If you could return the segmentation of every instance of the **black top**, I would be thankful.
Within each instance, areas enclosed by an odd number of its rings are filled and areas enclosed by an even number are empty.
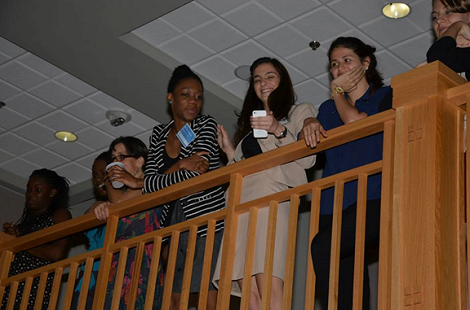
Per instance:
[[[427,62],[429,63],[438,60],[440,61],[453,70],[458,73],[465,72],[466,78],[470,77],[470,48],[461,48],[457,47],[456,41],[451,37],[445,36],[436,41],[430,48],[427,53]]]
[[[242,149],[243,155],[245,159],[259,154],[262,154],[262,150],[257,140],[254,136],[252,132],[251,132],[243,139],[242,144]]]

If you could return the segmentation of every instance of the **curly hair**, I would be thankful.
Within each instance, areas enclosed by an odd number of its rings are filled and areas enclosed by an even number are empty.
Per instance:
[[[369,84],[372,84],[371,94],[375,93],[375,91],[383,86],[383,79],[381,75],[377,69],[377,60],[374,54],[376,48],[366,44],[359,39],[354,37],[339,37],[333,41],[328,51],[328,58],[331,63],[331,54],[335,48],[342,47],[350,49],[359,57],[361,61],[364,61],[366,57],[370,58],[369,68],[366,72],[366,79]]]
[[[238,117],[237,126],[237,130],[234,136],[234,141],[237,145],[252,129],[250,123],[250,118],[253,110],[264,110],[263,102],[258,97],[254,88],[254,71],[260,64],[268,63],[272,65],[278,73],[280,77],[280,81],[278,87],[268,96],[268,103],[269,109],[273,112],[273,116],[278,120],[280,120],[287,117],[291,108],[295,103],[297,99],[296,95],[294,91],[291,79],[287,70],[277,59],[268,57],[263,57],[254,61],[250,68],[250,72],[249,87],[246,94],[241,112],[236,114]]]

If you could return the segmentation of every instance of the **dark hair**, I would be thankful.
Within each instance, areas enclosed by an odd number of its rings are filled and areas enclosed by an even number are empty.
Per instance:
[[[377,60],[374,54],[376,48],[366,44],[359,39],[354,37],[339,37],[333,41],[328,51],[328,58],[331,63],[331,54],[335,48],[342,47],[350,49],[359,57],[361,61],[364,61],[366,57],[370,57],[370,62],[368,66],[368,70],[366,72],[366,79],[369,84],[372,83],[371,94],[375,93],[375,91],[383,86],[383,79],[381,75],[377,70]]]
[[[54,212],[59,209],[64,208],[68,208],[69,194],[69,181],[64,177],[60,176],[54,171],[47,169],[40,169],[32,172],[29,178],[30,179],[34,177],[40,178],[47,182],[52,188],[56,190],[56,193],[52,199],[47,211]],[[31,218],[29,211],[26,205],[25,205],[22,216],[18,221],[19,226],[27,220]]]
[[[187,65],[181,65],[176,68],[175,68],[169,81],[167,89],[167,93],[172,93],[179,83],[187,79],[192,79],[190,78],[197,80],[201,85],[203,88],[203,84],[202,81],[199,76],[192,71]]]
[[[96,157],[94,161],[101,160],[105,161],[107,164],[111,162],[111,155],[112,157],[110,150],[103,152]]]
[[[244,101],[242,111],[238,114],[237,129],[234,138],[235,144],[237,144],[251,131],[250,118],[253,110],[264,110],[263,102],[258,97],[254,88],[254,79],[253,77],[255,69],[260,65],[264,63],[268,63],[272,65],[279,74],[280,78],[279,86],[273,91],[271,93],[268,98],[268,105],[277,121],[287,117],[291,108],[297,99],[293,87],[291,79],[287,70],[282,63],[276,59],[268,57],[263,57],[254,61],[250,68],[251,77],[250,75],[249,86]]]
[[[143,157],[145,162],[147,161],[148,150],[146,145],[139,139],[131,136],[128,136],[124,137],[122,136],[113,140],[109,148],[110,153],[114,150],[116,145],[120,143],[122,143],[125,147],[128,154],[133,156],[136,158]]]
[[[466,13],[470,11],[470,1],[466,0],[440,0],[443,5],[447,7],[453,12],[462,13]],[[435,0],[433,0],[433,4]]]

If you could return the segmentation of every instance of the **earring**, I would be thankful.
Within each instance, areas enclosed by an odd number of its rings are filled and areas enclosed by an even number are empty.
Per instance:
[[[172,104],[172,101],[168,101],[168,104]]]
[[[369,68],[367,65],[365,68],[365,70],[366,72]]]

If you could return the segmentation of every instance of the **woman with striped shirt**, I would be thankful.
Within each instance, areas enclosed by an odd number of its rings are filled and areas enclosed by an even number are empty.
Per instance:
[[[147,163],[145,172],[144,193],[153,192],[213,170],[219,168],[219,149],[217,139],[217,122],[209,115],[199,115],[203,101],[203,87],[201,79],[184,64],[175,69],[169,83],[167,91],[167,99],[173,119],[168,124],[155,126],[151,138]],[[187,220],[213,212],[223,208],[225,204],[224,193],[220,186],[189,195],[171,203],[165,204],[161,221],[162,225],[166,226]],[[180,235],[179,247],[175,270],[171,308],[178,309],[181,293],[188,236],[188,231]],[[194,261],[190,292],[195,293],[199,292],[204,255],[206,227],[199,227]],[[211,276],[215,267],[221,240],[223,227],[223,221],[216,225],[216,233],[213,254]],[[208,301],[208,309],[215,309],[216,304],[217,292],[211,283]]]

